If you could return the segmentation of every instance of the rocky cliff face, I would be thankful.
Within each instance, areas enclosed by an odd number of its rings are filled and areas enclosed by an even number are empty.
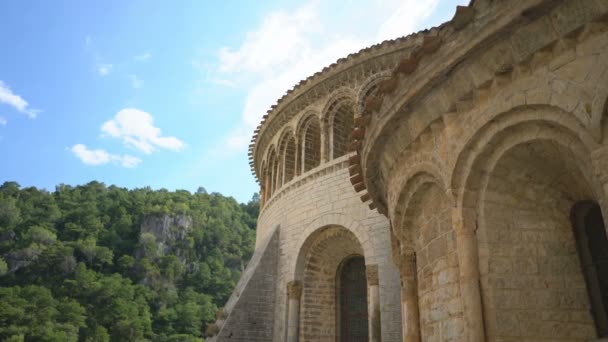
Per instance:
[[[186,242],[186,239],[193,226],[193,221],[191,217],[186,215],[149,215],[143,218],[140,230],[140,241],[142,245],[146,243],[155,243],[157,256],[163,256],[172,253],[182,259],[179,246]],[[147,251],[141,250],[137,253],[137,257],[142,257]],[[148,241],[152,239],[153,237],[153,241]]]

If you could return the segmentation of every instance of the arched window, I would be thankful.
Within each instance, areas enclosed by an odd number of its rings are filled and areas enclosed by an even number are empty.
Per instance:
[[[319,120],[314,116],[312,116],[304,123],[301,135],[303,150],[303,172],[306,172],[320,165],[321,157],[321,132]]]
[[[590,201],[583,201],[575,204],[571,213],[571,218],[582,268],[586,283],[595,324],[597,329],[598,337],[608,337],[608,240],[606,234],[605,226],[600,207],[597,203]]]
[[[296,142],[294,136],[290,136],[285,139],[282,149],[284,165],[284,176],[283,183],[286,183],[292,180],[295,174],[296,170]]]
[[[340,337],[340,342],[368,342],[368,319],[367,296],[367,288],[366,271],[364,257],[357,256],[346,259],[339,270],[339,308],[338,314]]]
[[[344,155],[348,152],[348,145],[351,140],[350,137],[354,127],[354,111],[352,103],[340,103],[334,110],[331,125],[331,135],[332,157],[334,159]]]
[[[279,187],[288,182],[292,179],[296,173],[296,142],[295,137],[291,131],[287,131],[287,132],[283,134],[279,140],[279,147],[278,152],[280,156],[280,172],[281,176],[279,184]]]
[[[276,154],[273,148],[270,153],[268,158],[267,169],[267,173],[265,177],[267,180],[266,186],[266,190],[268,194],[268,199],[273,195],[275,190],[276,174],[276,165],[278,164]]]

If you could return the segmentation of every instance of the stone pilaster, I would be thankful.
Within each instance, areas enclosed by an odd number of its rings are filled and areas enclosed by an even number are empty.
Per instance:
[[[415,255],[402,255],[399,263],[401,286],[402,329],[404,342],[420,342],[420,326],[418,300],[416,276],[416,270]]]
[[[366,270],[368,290],[368,295],[369,301],[368,305],[369,309],[369,326],[370,342],[381,342],[381,327],[380,306],[379,283],[378,265],[372,264],[366,266]]]
[[[480,342],[485,341],[485,334],[481,300],[480,283],[479,263],[477,239],[474,229],[475,215],[473,209],[454,208],[452,212],[452,222],[456,235],[457,250],[459,265],[459,280],[465,320],[465,333],[469,342]]]
[[[287,333],[287,342],[298,342],[299,326],[299,322],[300,300],[302,292],[302,285],[300,281],[295,280],[291,281],[287,284],[288,302],[288,310]]]

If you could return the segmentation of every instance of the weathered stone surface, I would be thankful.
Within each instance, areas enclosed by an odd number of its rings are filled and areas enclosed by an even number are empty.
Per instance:
[[[592,307],[594,296],[581,266],[580,249],[571,220],[571,210],[582,201],[592,201],[608,213],[608,150],[606,110],[608,101],[608,6],[604,0],[539,0],[501,1],[475,0],[470,7],[460,7],[450,24],[375,46],[348,57],[299,84],[272,108],[253,140],[251,151],[254,172],[261,182],[263,206],[258,223],[257,247],[259,251],[280,224],[275,284],[272,288],[273,314],[265,316],[263,325],[272,327],[272,337],[266,340],[284,341],[286,336],[287,284],[293,280],[302,284],[299,329],[299,341],[335,341],[341,330],[336,276],[343,261],[354,255],[364,256],[366,265],[378,266],[379,316],[382,341],[585,341],[597,338]],[[375,269],[369,268],[367,285],[375,288]],[[291,150],[283,144],[286,134],[296,143]]]

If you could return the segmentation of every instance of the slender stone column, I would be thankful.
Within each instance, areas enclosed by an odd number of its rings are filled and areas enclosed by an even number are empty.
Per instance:
[[[481,300],[479,264],[477,238],[474,230],[475,214],[474,209],[454,208],[452,212],[452,221],[456,235],[457,250],[459,265],[459,280],[465,320],[465,332],[469,342],[480,342],[485,341],[485,336],[483,316]]]
[[[602,190],[601,198],[597,198],[599,203],[605,223],[607,223],[608,217],[608,146],[603,146],[591,152],[591,159],[593,164],[593,168],[595,175],[599,181],[603,191]],[[605,224],[605,228],[608,235],[608,224]]]
[[[290,281],[287,285],[288,299],[288,311],[287,334],[287,342],[298,342],[299,326],[299,322],[300,300],[302,292],[302,285],[300,281],[294,281]]]
[[[270,173],[267,173],[264,178],[265,178],[264,183],[264,204],[268,200],[270,196],[271,184],[269,179],[270,177]]]
[[[321,129],[320,136],[320,164],[324,164],[325,162],[329,160],[329,156],[328,156],[330,148],[329,143],[329,138],[327,129],[327,125],[323,119],[320,124],[320,131]]]
[[[400,270],[401,288],[402,325],[403,339],[404,342],[420,342],[420,330],[419,313],[417,289],[415,256],[412,254],[410,255],[402,256],[399,265]]]
[[[369,301],[368,306],[368,322],[369,326],[370,342],[381,342],[381,322],[380,305],[379,286],[378,265],[375,264],[371,265],[366,265],[366,269]]]

